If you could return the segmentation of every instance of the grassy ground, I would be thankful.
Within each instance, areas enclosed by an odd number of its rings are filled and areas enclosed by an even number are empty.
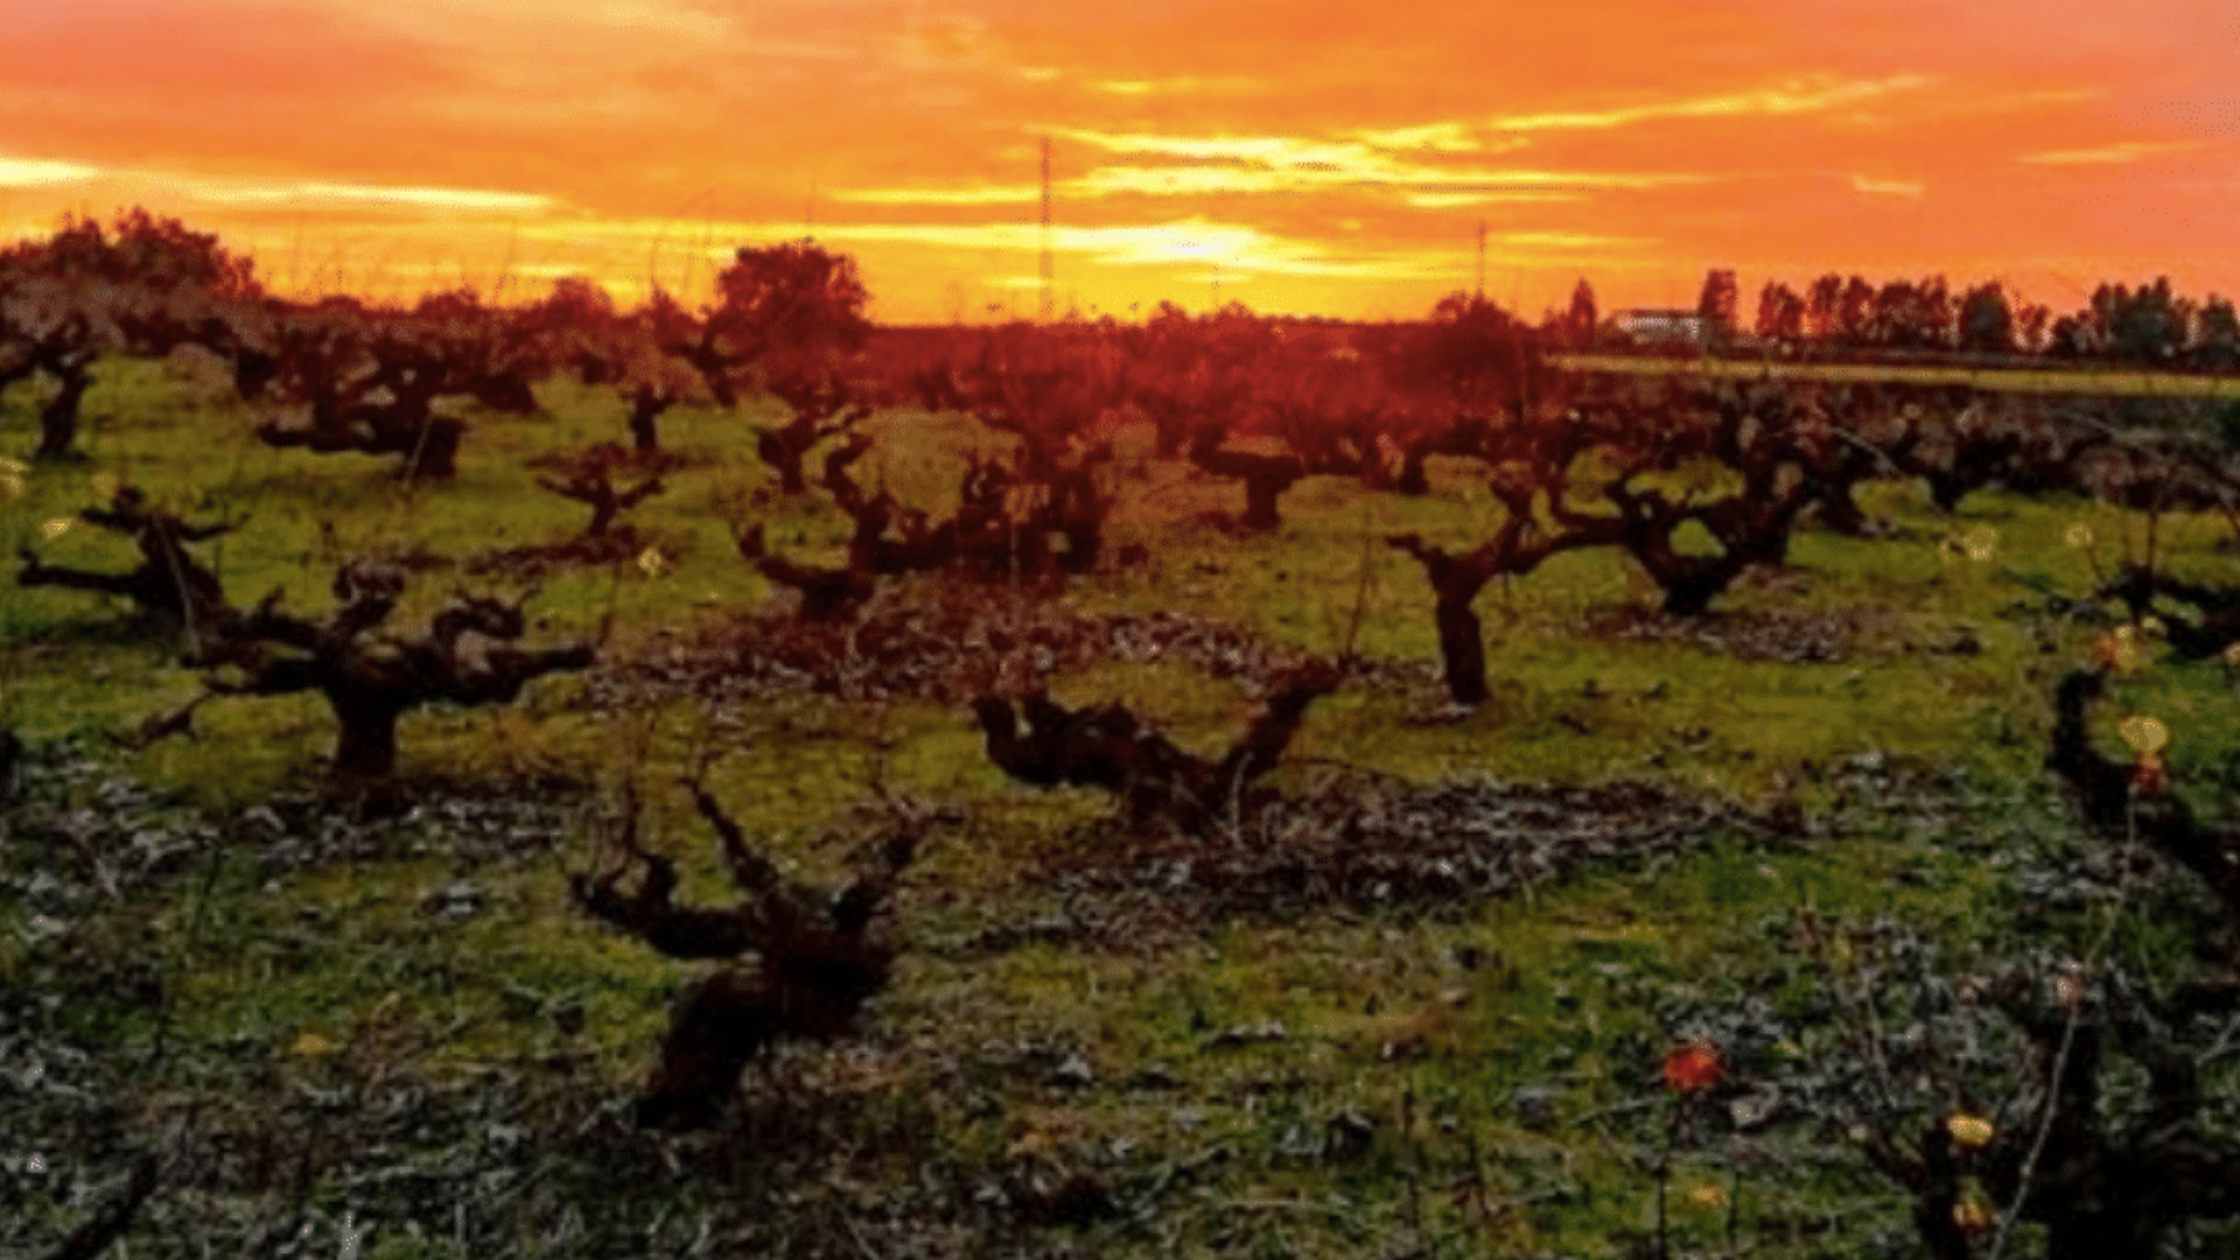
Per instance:
[[[135,1149],[168,1152],[131,1253],[328,1255],[355,1229],[367,1255],[1636,1255],[1653,1245],[1656,1162],[1674,1103],[1656,1084],[1660,1056],[1695,1020],[1751,997],[1802,1001],[1814,974],[1794,943],[1800,911],[1838,927],[1905,922],[1956,963],[2017,947],[2018,872],[2061,861],[2082,843],[2039,776],[2050,684],[2108,624],[2053,603],[2141,544],[2143,523],[2103,505],[1979,495],[1947,520],[1899,485],[1866,496],[1894,537],[1800,536],[1790,569],[1747,584],[1699,622],[1653,616],[1649,588],[1614,554],[1576,553],[1482,599],[1495,700],[1460,718],[1441,704],[1426,586],[1413,562],[1374,543],[1393,529],[1465,545],[1492,510],[1460,467],[1441,467],[1434,497],[1406,502],[1320,478],[1286,496],[1282,532],[1239,540],[1204,524],[1242,492],[1147,459],[1130,433],[1114,540],[1148,542],[1151,564],[1081,580],[1064,597],[1072,614],[1166,626],[1171,651],[1085,660],[1050,679],[1059,700],[1123,699],[1193,747],[1215,748],[1249,711],[1254,658],[1357,647],[1372,679],[1317,705],[1276,784],[1297,800],[1394,801],[1390,835],[1370,829],[1344,879],[1262,898],[1279,834],[1218,838],[1199,853],[1134,848],[1094,793],[1032,793],[992,770],[956,696],[869,686],[835,695],[744,683],[704,664],[778,633],[748,615],[774,596],[731,550],[726,514],[751,514],[790,555],[836,556],[845,523],[827,506],[772,498],[738,416],[685,412],[663,428],[689,465],[632,518],[659,556],[545,579],[531,607],[546,639],[610,632],[600,672],[540,681],[517,708],[418,713],[401,735],[417,808],[386,820],[339,817],[314,792],[332,723],[317,699],[213,702],[192,737],[131,750],[111,738],[196,693],[169,644],[114,603],[45,588],[0,597],[0,713],[34,748],[0,864],[0,1222],[0,1254],[54,1240],[111,1192]],[[939,834],[899,901],[909,952],[861,1037],[832,1050],[790,1049],[751,1075],[738,1115],[718,1133],[668,1140],[621,1123],[684,969],[591,924],[569,907],[564,876],[590,861],[598,817],[628,777],[646,786],[652,839],[686,860],[690,892],[713,903],[727,891],[674,776],[712,753],[711,787],[790,865],[837,871],[875,785],[964,805],[968,823]],[[36,467],[0,512],[0,545],[87,567],[126,567],[128,543],[66,521],[121,476],[172,506],[246,521],[206,553],[241,603],[279,586],[298,609],[322,608],[334,563],[366,548],[450,558],[568,535],[584,510],[536,489],[524,458],[619,437],[621,407],[603,392],[551,386],[540,419],[478,418],[453,485],[400,485],[383,462],[261,448],[240,413],[147,365],[111,365],[87,403],[86,461]],[[1677,1151],[1665,1224],[1675,1254],[1848,1255],[1908,1234],[1904,1200],[1834,1136],[1796,1125]],[[2179,782],[2219,783],[2239,734],[2223,667],[2156,662],[2125,700],[2168,721]],[[887,413],[869,472],[937,512],[978,432],[955,417]],[[2213,521],[2163,521],[2181,572],[2229,568]],[[1442,885],[1443,843],[1481,833],[1517,866]],[[999,626],[1034,618],[1000,589],[961,596]],[[468,579],[439,565],[415,585],[419,611]],[[2035,940],[2057,950],[2090,926],[2056,917]],[[24,434],[28,401],[6,398],[0,433]],[[905,612],[942,594],[927,582],[888,596]],[[1574,795],[1516,796],[1516,784],[1572,785]]]
[[[1681,360],[1623,355],[1559,354],[1551,358],[1566,370],[1655,376],[1693,375],[1761,380],[1798,380],[1964,387],[1980,391],[2097,396],[2139,396],[2218,399],[2240,398],[2240,377],[2103,368],[2047,369],[1977,368],[1912,365],[1771,362],[1704,358]]]

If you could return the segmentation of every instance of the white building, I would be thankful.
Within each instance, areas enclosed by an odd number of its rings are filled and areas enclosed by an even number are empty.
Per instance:
[[[1694,310],[1682,308],[1633,308],[1614,312],[1607,323],[1635,345],[1679,345],[1704,346],[1710,341],[1711,321]]]

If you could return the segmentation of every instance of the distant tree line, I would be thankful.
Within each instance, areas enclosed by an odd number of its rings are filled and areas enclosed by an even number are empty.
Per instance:
[[[2214,294],[2198,301],[2175,292],[2167,276],[2134,287],[2121,282],[2100,282],[2083,308],[2065,314],[2009,293],[1998,280],[1955,290],[1942,275],[1873,283],[1861,276],[1829,272],[1799,290],[1780,280],[1768,281],[1760,290],[1754,323],[1749,328],[1759,346],[1783,353],[1822,350],[2033,356],[2061,362],[2095,362],[2198,371],[2229,371],[2240,367],[2240,313],[2231,299]],[[1707,275],[1697,309],[1714,344],[1732,344],[1741,334],[1734,272],[1717,268]]]

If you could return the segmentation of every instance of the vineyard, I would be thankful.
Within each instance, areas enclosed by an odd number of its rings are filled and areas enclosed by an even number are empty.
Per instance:
[[[0,536],[16,558],[0,632],[0,1256],[1900,1256],[2229,1254],[2240,1209],[2240,877],[2233,873],[2240,516],[2230,403],[2204,394],[1638,371],[1562,355],[1496,307],[1455,301],[1419,325],[1363,326],[1168,312],[1144,325],[874,328],[849,261],[806,244],[741,251],[702,311],[662,298],[627,313],[579,282],[518,310],[450,294],[405,310],[263,298],[210,240],[145,222],[18,253],[0,296],[0,441]]]

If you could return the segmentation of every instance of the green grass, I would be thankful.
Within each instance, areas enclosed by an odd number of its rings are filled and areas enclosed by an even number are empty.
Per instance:
[[[2138,519],[2102,505],[1977,495],[1949,522],[1900,485],[1863,496],[1900,529],[1887,541],[1800,534],[1789,575],[1724,597],[1715,626],[1838,624],[1847,646],[1837,661],[1754,660],[1689,639],[1627,639],[1609,632],[1654,594],[1615,553],[1569,554],[1481,599],[1495,700],[1463,719],[1442,714],[1423,576],[1377,538],[1410,529],[1453,548],[1477,537],[1491,511],[1461,465],[1438,464],[1435,496],[1404,501],[1316,478],[1284,498],[1280,533],[1235,540],[1201,519],[1242,505],[1238,488],[1153,462],[1120,483],[1115,539],[1151,542],[1150,568],[1083,579],[1066,597],[1087,613],[1179,613],[1237,625],[1293,651],[1356,649],[1415,670],[1408,687],[1346,691],[1315,708],[1278,783],[1296,790],[1330,764],[1423,784],[1468,774],[1529,781],[1648,780],[1759,809],[1784,796],[1822,812],[1861,755],[1965,771],[1950,799],[1895,798],[1808,842],[1726,833],[1683,855],[1584,869],[1520,898],[1420,912],[1321,912],[1091,947],[1062,934],[987,947],[989,931],[1077,911],[1050,866],[1103,834],[1108,798],[1024,790],[988,767],[964,712],[926,699],[861,704],[823,696],[594,708],[581,678],[544,679],[517,708],[416,713],[401,732],[408,780],[493,796],[572,777],[593,797],[634,776],[647,790],[649,838],[682,857],[693,897],[726,899],[711,841],[672,782],[711,749],[710,786],[795,870],[830,877],[852,841],[834,825],[879,782],[967,806],[968,825],[940,835],[900,900],[911,952],[856,1043],[780,1056],[736,1134],[666,1174],[652,1138],[614,1136],[598,1108],[626,1096],[648,1060],[681,968],[592,925],[568,906],[564,875],[592,860],[591,802],[568,802],[507,857],[449,848],[437,823],[403,825],[388,850],[351,860],[265,861],[245,811],[315,784],[332,722],[315,697],[207,704],[195,738],[100,755],[221,826],[222,845],[72,910],[64,936],[34,933],[30,905],[0,909],[0,985],[65,992],[58,1027],[107,1053],[142,1135],[184,1116],[285,1157],[223,1191],[180,1191],[164,1220],[352,1211],[383,1222],[370,1255],[627,1254],[687,1245],[702,1219],[804,1255],[948,1236],[951,1255],[997,1246],[1106,1255],[1637,1254],[1654,1188],[1636,1157],[1660,1140],[1668,1104],[1653,1079],[1672,1011],[1813,984],[1789,937],[1801,906],[1836,924],[1899,917],[1966,959],[2013,942],[2011,861],[2079,844],[2039,781],[2049,684],[2101,629],[2044,613],[2040,587],[2077,594],[2143,534]],[[569,535],[584,509],[536,489],[525,458],[621,437],[620,408],[607,392],[548,386],[542,418],[477,417],[454,484],[400,485],[385,462],[264,449],[237,408],[189,398],[154,365],[108,364],[88,402],[87,461],[37,467],[0,513],[0,543],[85,567],[125,567],[131,546],[81,525],[43,536],[123,476],[167,504],[245,519],[209,556],[240,602],[281,587],[297,609],[323,609],[334,563],[365,547],[463,555]],[[721,626],[773,596],[731,549],[726,512],[750,511],[790,555],[836,556],[846,525],[828,506],[774,499],[740,417],[691,410],[664,420],[664,439],[693,462],[632,517],[669,563],[550,576],[531,605],[545,640],[590,634],[611,615],[610,659],[660,652],[667,632]],[[121,732],[195,694],[166,641],[113,604],[67,591],[11,589],[0,603],[0,715],[36,743]],[[1904,1228],[1904,1204],[1838,1148],[1804,1144],[1742,1178],[1741,1240],[1762,1256],[1855,1255],[1873,1230]],[[1107,662],[1051,682],[1063,702],[1124,700],[1192,748],[1218,749],[1251,707],[1243,688],[1176,662]],[[2121,699],[2168,722],[2181,783],[2228,784],[2240,726],[2223,666],[2156,663]],[[891,412],[873,422],[884,452],[857,471],[943,512],[966,452],[1000,445],[956,417]],[[392,1182],[349,1182],[351,1159],[451,1167],[450,1192],[507,1169],[531,1181],[462,1215],[470,1249]],[[1682,1152],[1672,1191],[1676,1248],[1717,1251],[1735,1181],[1710,1146]],[[391,1126],[382,1152],[333,1148],[402,1090],[426,1095],[427,1132]],[[2164,522],[2181,570],[2225,572],[2218,523]],[[137,962],[161,975],[161,998],[139,1002],[88,982]],[[1073,1220],[1053,1186],[1080,1174],[1122,1210]],[[480,891],[480,910],[456,924],[430,914],[429,896],[460,879]],[[491,1107],[532,1133],[504,1151],[469,1133]],[[461,577],[424,573],[397,623],[409,627]],[[2174,957],[2184,942],[2145,923],[2125,947]],[[1557,1122],[1526,1124],[1518,1091],[1544,1091]],[[23,435],[26,401],[0,398],[0,434]],[[57,789],[88,811],[111,808],[91,781]],[[1984,560],[1941,544],[1997,531]],[[2079,523],[2099,540],[2090,556],[2064,538]]]
[[[1697,375],[1732,378],[1962,386],[1985,391],[2120,396],[2198,397],[2224,399],[2240,397],[2240,382],[2230,377],[2105,367],[2038,370],[1868,364],[1755,362],[1738,359],[1677,360],[1623,355],[1561,354],[1550,356],[1557,365],[1571,370],[1652,376]]]

